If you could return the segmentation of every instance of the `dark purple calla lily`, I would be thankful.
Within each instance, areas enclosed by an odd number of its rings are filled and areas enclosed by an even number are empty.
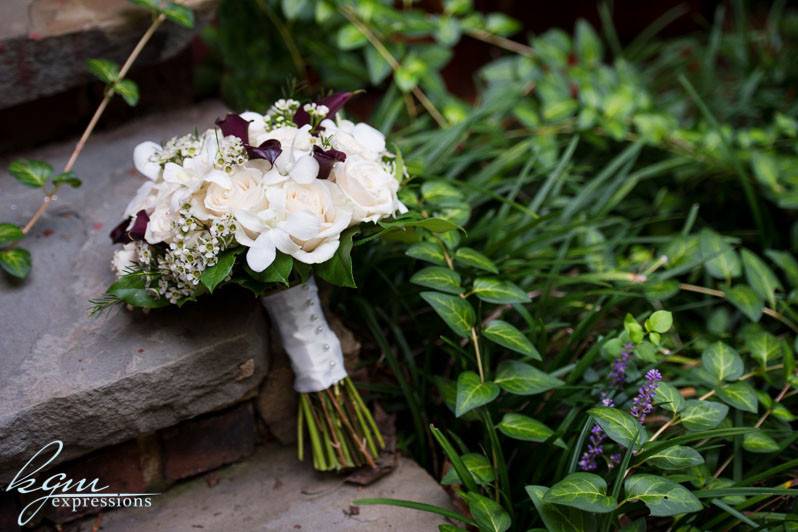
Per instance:
[[[144,240],[147,226],[149,222],[149,217],[145,210],[140,210],[136,216],[131,228],[131,217],[128,218],[113,229],[110,235],[113,243],[120,243],[124,244],[138,240]]]
[[[215,123],[221,130],[224,136],[232,135],[238,137],[247,147],[248,143],[248,131],[249,121],[245,120],[239,115],[230,112],[224,119],[217,119]]]
[[[353,92],[338,92],[322,99],[315,103],[328,107],[329,111],[325,118],[333,119],[338,111],[344,106],[353,95]],[[296,112],[293,119],[297,126],[300,127],[310,123],[310,116],[301,106]]]
[[[319,164],[319,170],[318,179],[327,179],[335,162],[344,162],[346,159],[346,155],[344,152],[334,149],[324,150],[317,146],[313,146],[313,156]]]
[[[248,156],[252,159],[264,159],[273,164],[282,151],[280,142],[276,139],[268,139],[261,144],[260,146],[254,147],[245,144]]]

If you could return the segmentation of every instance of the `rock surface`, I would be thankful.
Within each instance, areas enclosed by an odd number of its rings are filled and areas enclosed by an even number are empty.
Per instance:
[[[8,482],[15,471],[45,444],[59,438],[66,444],[62,460],[177,423],[181,420],[234,403],[257,388],[268,368],[266,319],[257,301],[240,293],[215,295],[214,304],[188,305],[182,309],[159,311],[146,315],[115,308],[96,318],[88,317],[89,300],[102,294],[113,278],[109,265],[114,248],[107,234],[118,223],[124,207],[143,179],[132,169],[133,146],[144,140],[160,140],[211,124],[226,111],[219,102],[209,102],[199,106],[145,119],[91,138],[75,169],[84,184],[82,188],[65,190],[21,246],[31,250],[34,268],[28,281],[15,282],[0,274],[0,485]],[[38,205],[42,193],[19,184],[3,170],[0,174],[0,221],[22,224]],[[19,156],[49,161],[56,168],[62,167],[74,143],[64,143]],[[10,160],[0,160],[0,168],[6,169]]]
[[[164,494],[154,497],[152,508],[122,510],[105,514],[99,521],[91,519],[77,526],[73,530],[90,530],[99,522],[105,532],[145,532],[168,531],[172,532],[219,531],[322,531],[327,532],[396,530],[406,532],[437,530],[437,525],[446,522],[437,515],[389,506],[353,506],[354,499],[383,497],[415,500],[452,509],[451,503],[446,493],[427,473],[411,460],[401,457],[396,471],[367,487],[356,487],[343,483],[339,476],[316,474],[308,462],[297,462],[294,448],[266,445],[248,460],[200,477],[175,487]]]

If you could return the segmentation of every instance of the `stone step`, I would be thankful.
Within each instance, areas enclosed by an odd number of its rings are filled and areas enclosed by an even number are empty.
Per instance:
[[[340,476],[315,472],[309,462],[297,462],[294,448],[270,444],[262,447],[249,459],[204,475],[178,485],[161,495],[153,496],[151,508],[134,508],[113,511],[69,526],[65,530],[78,532],[102,530],[112,532],[162,532],[288,531],[299,530],[318,532],[399,530],[406,532],[435,530],[445,520],[436,515],[408,509],[386,506],[353,506],[354,499],[383,497],[414,500],[452,509],[451,501],[446,493],[424,470],[411,460],[400,457],[397,468],[389,475],[364,488],[344,483]]]
[[[210,101],[194,107],[150,117],[92,137],[74,169],[85,185],[78,189],[65,189],[22,246],[33,254],[33,272],[27,281],[15,282],[0,274],[0,486],[8,482],[21,465],[46,444],[58,438],[66,445],[58,460],[64,460],[170,426],[203,413],[218,410],[252,396],[269,368],[267,320],[254,299],[234,294],[215,298],[213,304],[189,305],[180,310],[159,311],[146,315],[116,308],[98,317],[89,317],[90,299],[99,296],[114,278],[109,266],[114,248],[107,234],[119,221],[124,208],[143,178],[134,171],[132,161],[133,146],[144,140],[161,140],[210,125],[227,111],[219,101]],[[48,161],[55,168],[62,168],[75,142],[66,142],[0,160],[0,222],[24,223],[41,201],[41,192],[18,184],[5,170],[13,159],[24,157]]]

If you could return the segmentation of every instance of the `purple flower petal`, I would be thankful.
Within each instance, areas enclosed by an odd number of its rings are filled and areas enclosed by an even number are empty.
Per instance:
[[[144,240],[147,226],[149,222],[149,217],[145,210],[139,210],[131,227],[131,222],[132,218],[128,218],[113,229],[110,235],[113,243],[120,243],[125,244],[137,240]]]
[[[280,142],[276,139],[268,139],[259,146],[255,147],[250,146],[245,143],[248,156],[252,159],[264,159],[273,164],[282,151]]]
[[[329,111],[325,118],[333,119],[338,111],[348,102],[348,100],[355,94],[351,92],[339,92],[326,97],[317,102],[318,105],[323,105],[327,107]],[[293,119],[298,128],[304,126],[302,125],[310,124],[310,116],[301,106],[296,112]]]
[[[239,115],[230,112],[224,119],[217,119],[215,123],[221,130],[223,135],[226,136],[232,135],[238,137],[246,146],[248,142],[248,129],[249,121],[245,120]]]
[[[323,150],[317,146],[313,146],[313,156],[319,164],[319,170],[318,179],[327,179],[335,162],[344,162],[346,159],[346,154],[343,152],[335,149]]]

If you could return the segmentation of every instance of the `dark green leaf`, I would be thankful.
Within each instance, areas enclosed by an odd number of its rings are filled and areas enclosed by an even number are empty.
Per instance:
[[[665,470],[672,470],[676,471],[703,464],[704,460],[699,452],[689,447],[679,445],[675,445],[661,450],[649,456],[648,461],[657,468]]]
[[[605,513],[613,511],[617,505],[617,501],[606,494],[607,488],[606,482],[599,476],[591,473],[577,472],[569,475],[550,488],[543,499],[545,503],[563,505],[594,513]]]
[[[131,80],[123,80],[118,82],[114,83],[113,88],[114,92],[120,95],[129,106],[135,106],[139,100],[139,89],[135,82]]]
[[[146,288],[145,276],[136,274],[122,276],[107,289],[107,294],[125,303],[137,308],[158,308],[166,306],[170,303],[167,300],[160,297],[154,289]]]
[[[712,401],[689,400],[680,415],[683,424],[689,431],[702,431],[712,429],[718,426],[726,416],[728,412],[728,407],[724,404]]]
[[[27,250],[19,248],[0,250],[0,267],[9,274],[20,279],[24,279],[29,275],[31,268],[31,255]]]
[[[535,442],[543,442],[550,438],[554,433],[554,431],[541,422],[525,415],[514,413],[506,413],[502,419],[498,426],[499,431],[509,437],[517,440]],[[560,440],[554,443],[561,447],[566,448],[565,444]]]
[[[756,430],[756,431],[748,433],[743,436],[743,448],[748,451],[754,453],[771,453],[778,452],[780,448],[779,444],[774,439],[764,432],[760,430]]]
[[[480,485],[485,485],[489,484],[495,480],[495,475],[492,464],[485,455],[474,453],[468,453],[461,456],[463,463],[472,475],[476,482]],[[454,467],[451,467],[441,480],[441,484],[445,485],[460,484],[462,483]]]
[[[355,26],[351,24],[346,24],[338,30],[336,41],[338,47],[343,50],[350,50],[362,47],[368,44],[368,41],[365,35]]]
[[[53,184],[59,185],[64,184],[68,185],[71,187],[76,188],[81,186],[81,181],[72,170],[67,172],[63,172],[53,177],[52,180]]]
[[[726,296],[727,300],[740,310],[742,313],[752,321],[758,322],[761,317],[764,307],[763,299],[749,287],[745,285],[736,285],[726,290]]]
[[[216,264],[204,270],[199,278],[201,282],[207,289],[212,294],[216,287],[226,279],[232,270],[236,260],[237,255],[243,251],[243,248],[238,247],[233,249],[225,251],[220,255]]]
[[[781,269],[782,269],[789,282],[794,288],[798,288],[798,261],[788,252],[773,250],[769,250],[764,253]]]
[[[499,387],[495,384],[491,382],[481,382],[479,377],[475,372],[467,371],[460,374],[457,381],[456,416],[459,417],[470,411],[493,401],[499,394]]]
[[[549,504],[544,502],[546,495],[548,494],[549,488],[542,486],[529,485],[525,487],[526,492],[532,500],[535,507],[547,530],[551,532],[588,532],[596,529],[596,520],[592,515],[577,509],[570,507],[553,504]]]
[[[172,2],[167,2],[162,8],[161,10],[168,20],[186,28],[194,28],[194,14],[188,7]]]
[[[653,516],[665,517],[701,511],[703,506],[696,496],[679,484],[659,476],[644,474],[636,474],[627,478],[624,484],[625,493],[628,500],[640,500],[647,506]]]
[[[742,376],[744,369],[743,361],[738,352],[728,345],[722,342],[715,342],[707,347],[702,354],[702,362],[703,368],[711,374],[718,382],[729,381],[736,381]]]
[[[680,412],[685,407],[685,400],[676,388],[668,383],[664,382],[660,382],[657,387],[655,394],[655,404],[674,413]]]
[[[465,300],[457,296],[435,292],[421,292],[421,297],[430,304],[435,311],[454,332],[463,337],[468,337],[476,319],[473,307]]]
[[[729,405],[737,409],[753,413],[757,413],[758,409],[758,404],[756,394],[753,388],[746,382],[740,381],[715,388],[719,398]]]
[[[289,282],[289,277],[294,266],[293,260],[291,256],[278,252],[274,261],[266,269],[261,272],[255,272],[246,267],[247,274],[253,279],[264,285],[275,283],[283,284],[287,286]]]
[[[705,267],[708,273],[715,278],[724,279],[728,279],[736,277],[741,274],[741,269],[740,260],[736,252],[721,236],[711,230],[705,229],[700,233],[700,245],[702,256],[705,262]]]
[[[117,64],[110,60],[95,58],[87,60],[87,67],[89,72],[106,84],[114,83],[118,79],[119,73],[119,68]]]
[[[539,352],[523,333],[514,326],[507,322],[500,320],[493,320],[481,331],[483,336],[489,340],[506,348],[538,360],[542,360]]]
[[[20,227],[14,224],[6,223],[0,223],[0,246],[3,246],[13,241],[21,240],[24,236],[24,235]]]
[[[497,274],[498,273],[498,269],[492,261],[486,256],[471,248],[463,247],[458,249],[455,255],[455,261],[460,264],[476,268]]]
[[[318,276],[331,284],[339,286],[354,288],[356,285],[352,270],[352,264],[351,253],[354,235],[358,232],[357,227],[353,227],[341,233],[339,246],[333,257],[324,263],[315,265],[314,270]]]
[[[646,441],[647,437],[645,430],[634,417],[623,411],[615,408],[605,407],[594,407],[587,412],[594,417],[594,418],[610,439],[627,448],[638,448]]]
[[[775,291],[783,289],[782,285],[771,269],[758,257],[750,251],[743,249],[741,254],[746,276],[748,283],[755,292],[770,303],[771,306],[775,306]]]
[[[532,395],[541,393],[560,386],[565,383],[560,380],[528,364],[517,361],[510,360],[503,362],[498,366],[494,382],[507,392],[517,395]]]
[[[511,524],[511,519],[505,510],[495,501],[477,493],[466,493],[462,495],[468,505],[469,511],[478,525],[480,531],[497,532],[504,532],[510,528]]]
[[[8,170],[10,174],[23,184],[35,188],[41,188],[45,184],[52,174],[53,170],[51,165],[43,161],[23,159],[19,159],[11,163]]]
[[[410,282],[422,286],[443,292],[454,294],[458,294],[463,291],[460,285],[461,279],[458,273],[448,268],[439,266],[429,266],[417,272],[410,278]]]
[[[520,288],[511,282],[493,278],[483,278],[478,278],[474,281],[473,290],[477,297],[487,302],[501,304],[524,303],[529,302],[529,296]]]
[[[744,338],[746,347],[749,351],[751,356],[763,366],[767,366],[769,361],[777,358],[779,354],[782,345],[778,338],[771,334],[765,331],[758,331]]]
[[[442,266],[446,265],[445,255],[443,247],[439,244],[431,242],[420,242],[409,247],[405,253],[407,255],[414,258],[434,264]]]

